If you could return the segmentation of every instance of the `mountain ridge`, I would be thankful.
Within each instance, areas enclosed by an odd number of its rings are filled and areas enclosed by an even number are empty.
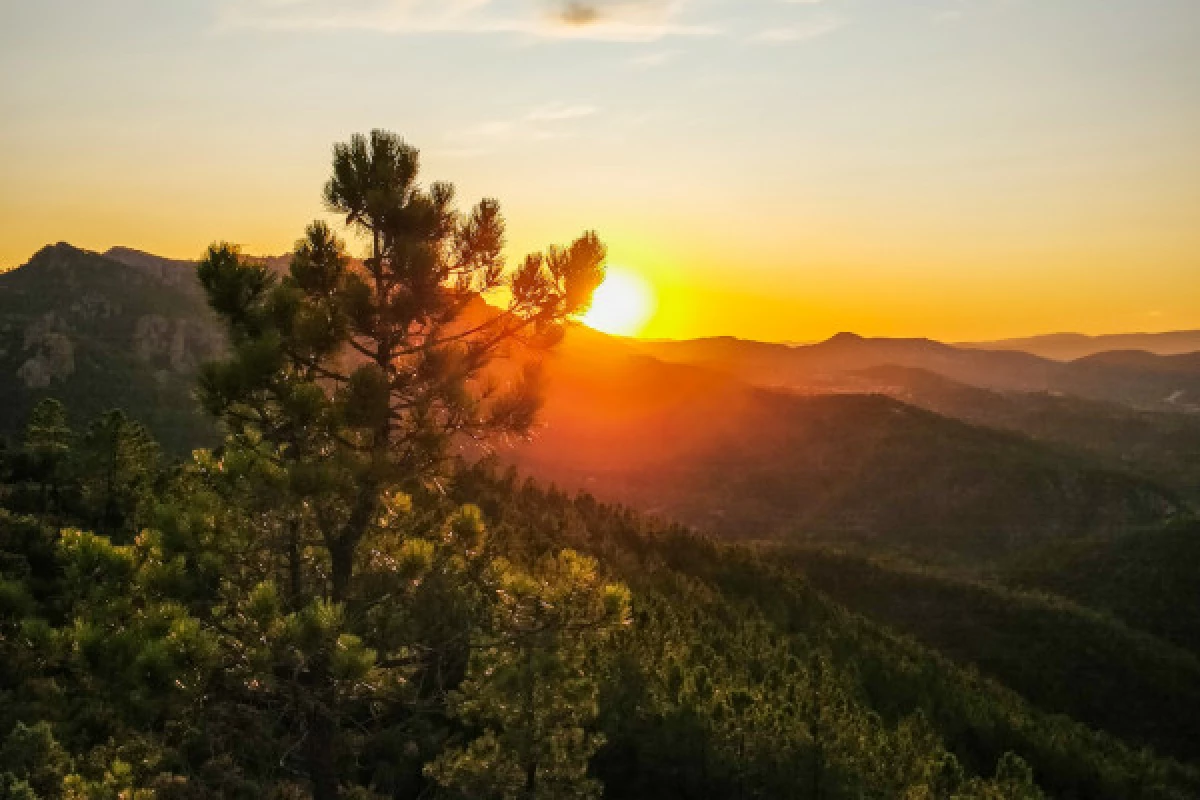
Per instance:
[[[587,490],[731,536],[769,538],[809,535],[893,540],[897,548],[942,549],[962,557],[995,557],[1030,538],[1093,534],[1131,525],[1154,525],[1187,509],[1172,490],[1017,435],[976,427],[880,396],[764,389],[717,364],[673,363],[646,352],[646,344],[574,328],[548,364],[549,391],[538,438],[507,453],[523,468],[540,479]],[[20,270],[0,276],[0,315],[7,360],[0,359],[0,370],[9,375],[31,375],[30,361],[39,366],[38,381],[6,381],[4,432],[14,434],[37,398],[58,395],[86,417],[120,405],[147,423],[176,453],[213,439],[213,427],[192,398],[195,366],[222,353],[219,325],[195,283],[177,282],[187,262],[158,261],[144,253],[119,248],[109,257],[61,245],[47,250]],[[815,350],[832,365],[831,351],[870,352],[880,344],[848,333]],[[954,348],[929,340],[885,340],[888,352],[958,353]],[[793,349],[760,343],[754,349],[772,359]],[[85,295],[103,314],[74,309]],[[1042,360],[1021,354],[1001,354],[1004,361]],[[736,357],[746,346],[734,340],[723,340]]]

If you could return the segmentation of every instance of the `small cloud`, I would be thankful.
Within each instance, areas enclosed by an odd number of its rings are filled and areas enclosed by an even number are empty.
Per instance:
[[[450,136],[452,147],[447,151],[459,154],[468,153],[473,156],[489,152],[499,144],[525,141],[543,141],[565,138],[573,134],[570,125],[574,121],[595,116],[600,113],[600,108],[589,104],[564,104],[560,103],[537,107],[517,117],[488,121]]]
[[[632,67],[642,69],[648,69],[664,65],[678,57],[682,52],[675,50],[673,51],[662,51],[637,55],[628,60],[628,64]]]
[[[766,29],[751,37],[750,41],[767,44],[786,44],[806,41],[818,38],[832,33],[842,28],[848,23],[846,19],[838,17],[826,17],[806,24]]]
[[[505,120],[497,120],[483,123],[465,133],[472,138],[490,139],[501,138],[510,134],[516,127],[516,122]]]
[[[529,112],[524,119],[530,122],[552,122],[582,118],[597,114],[600,110],[592,105],[578,104],[576,105],[555,105],[542,107]]]

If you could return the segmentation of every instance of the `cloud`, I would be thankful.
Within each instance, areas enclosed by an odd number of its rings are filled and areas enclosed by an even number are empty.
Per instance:
[[[574,104],[557,103],[536,107],[516,117],[488,121],[449,136],[452,149],[443,152],[452,152],[458,155],[476,156],[492,152],[500,145],[520,142],[541,141],[567,138],[574,134],[571,124],[577,121],[596,116],[602,111],[594,105],[579,103]]]
[[[648,69],[664,65],[677,58],[681,55],[681,51],[675,50],[661,51],[640,54],[629,59],[628,64],[632,67],[638,69]]]
[[[842,17],[828,16],[797,25],[769,28],[761,31],[751,37],[749,41],[767,44],[775,44],[779,45],[806,41],[818,38],[832,33],[848,25],[848,20]]]
[[[555,122],[576,119],[595,115],[600,111],[597,107],[585,104],[567,105],[559,105],[544,106],[533,110],[526,115],[524,119],[528,122]]]
[[[548,38],[572,38],[623,41],[652,41],[669,36],[710,35],[717,31],[709,26],[683,24],[681,16],[689,0],[219,0],[218,20],[223,27],[280,30],[356,29],[405,34],[436,33],[513,33]]]

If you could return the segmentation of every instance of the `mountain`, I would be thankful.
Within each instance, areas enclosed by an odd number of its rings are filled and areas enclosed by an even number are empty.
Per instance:
[[[1200,353],[1162,356],[1143,351],[1114,351],[1088,356],[1064,365],[1063,373],[1050,388],[1070,394],[1121,403],[1131,407],[1152,410],[1200,412]]]
[[[1068,364],[1021,352],[1003,350],[991,351],[957,347],[927,339],[866,338],[845,332],[819,344],[796,346],[750,342],[729,338],[696,340],[685,342],[644,342],[636,345],[641,352],[667,362],[697,365],[726,372],[755,385],[808,392],[861,391],[862,387],[850,373],[881,366],[896,366],[924,369],[965,384],[998,390],[1058,392],[1147,410],[1200,411],[1200,369],[1194,369],[1194,356],[1161,357],[1142,353],[1137,358],[1093,356]]]
[[[831,540],[971,562],[989,559],[1049,538],[1074,536],[1157,523],[1186,510],[1174,494],[1148,481],[1094,465],[1087,459],[1016,435],[976,427],[878,395],[803,395],[755,388],[718,371],[661,362],[636,352],[605,350],[601,359],[595,342],[583,346],[569,339],[547,370],[548,393],[540,430],[532,441],[502,454],[535,478],[738,538]]]
[[[691,364],[727,372],[757,386],[815,391],[854,389],[846,384],[845,373],[883,365],[893,365],[925,368],[973,385],[1031,390],[1043,387],[1050,382],[1057,369],[1056,363],[1023,353],[968,351],[928,339],[865,338],[851,333],[841,333],[821,343],[795,346],[745,341],[728,337],[677,342],[645,342],[637,345],[641,352],[668,362]]]
[[[980,342],[957,343],[957,347],[988,350],[1016,350],[1060,361],[1070,361],[1108,351],[1139,350],[1161,355],[1173,355],[1200,351],[1200,329],[1159,333],[1140,333],[1091,336],[1074,333],[1060,333],[1029,337]]]
[[[534,441],[501,453],[537,479],[575,488],[740,539],[805,538],[874,544],[903,552],[970,561],[995,558],[1046,538],[1082,536],[1159,523],[1186,510],[1171,490],[1016,435],[977,428],[880,396],[842,395],[806,396],[757,388],[720,370],[664,362],[640,352],[645,347],[576,327],[549,363],[543,424]],[[191,396],[195,365],[221,353],[222,340],[189,266],[121,248],[100,256],[60,244],[39,253],[25,266],[0,277],[0,331],[7,355],[0,367],[17,379],[4,382],[3,430],[15,434],[35,400],[48,395],[60,396],[80,419],[120,406],[145,423],[176,453],[213,440],[213,428]],[[959,359],[964,352],[925,340],[870,344],[856,337],[842,337],[808,352],[842,365],[856,352],[943,353]],[[1019,354],[995,354],[995,361],[1038,365],[1042,360]],[[752,344],[750,350],[771,359],[792,349]],[[667,350],[703,347],[703,343],[678,343]],[[730,353],[742,353],[746,345],[732,341]]]
[[[168,449],[182,453],[200,443],[214,441],[215,426],[198,412],[192,393],[196,366],[219,355],[225,346],[221,328],[209,309],[190,265],[158,259],[128,250],[115,250],[104,256],[62,243],[41,249],[27,264],[0,275],[0,422],[0,434],[14,434],[36,402],[44,396],[63,397],[79,420],[119,406],[150,426]]]
[[[1136,411],[1120,404],[1099,402],[1061,394],[989,390],[962,384],[926,370],[883,365],[854,373],[853,377],[862,382],[862,389],[880,392],[911,404],[977,425],[1022,433],[1037,441],[1066,446],[1096,456],[1114,468],[1138,472],[1200,501],[1200,414]]]
[[[1200,352],[1183,353],[1171,355],[1161,355],[1143,350],[1121,350],[1098,353],[1079,359],[1073,363],[1078,367],[1088,366],[1115,367],[1168,374],[1192,375],[1200,372]]]

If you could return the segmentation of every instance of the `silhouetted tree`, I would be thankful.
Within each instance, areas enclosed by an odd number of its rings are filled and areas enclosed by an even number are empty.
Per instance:
[[[227,320],[234,345],[232,358],[205,370],[202,383],[206,402],[238,434],[276,446],[294,474],[293,486],[313,496],[333,484],[336,499],[319,502],[320,526],[331,560],[330,595],[336,602],[347,598],[357,547],[391,491],[414,488],[438,473],[453,438],[526,432],[537,408],[536,381],[529,370],[503,387],[485,371],[492,359],[519,342],[532,347],[549,345],[562,324],[585,309],[603,276],[605,249],[595,234],[587,233],[569,247],[529,256],[509,275],[503,257],[505,226],[496,200],[483,200],[465,217],[455,210],[453,187],[444,183],[418,185],[418,152],[391,133],[376,131],[335,147],[332,178],[324,191],[329,208],[344,214],[348,226],[370,237],[371,255],[359,265],[347,257],[342,243],[323,222],[313,223],[297,246],[289,274],[279,281],[266,267],[245,262],[230,245],[213,246],[198,271],[214,308]],[[498,311],[480,303],[481,295],[507,288],[507,307]]]
[[[229,360],[204,369],[201,391],[207,406],[227,424],[236,445],[271,461],[282,474],[275,508],[294,538],[314,530],[324,554],[305,595],[294,598],[333,648],[315,651],[306,664],[310,691],[307,744],[309,773],[317,800],[337,796],[339,778],[336,765],[339,698],[332,660],[347,603],[354,603],[363,542],[374,532],[389,531],[406,494],[422,491],[444,474],[454,443],[528,431],[538,406],[536,369],[492,368],[492,361],[519,348],[531,355],[555,343],[564,324],[586,308],[604,273],[605,248],[592,232],[568,246],[529,256],[509,273],[504,262],[505,225],[497,202],[485,199],[466,215],[457,211],[449,183],[418,184],[419,153],[392,133],[375,131],[334,147],[333,176],[324,190],[327,205],[370,242],[370,255],[354,262],[326,223],[313,223],[297,246],[288,273],[280,279],[265,266],[242,259],[232,245],[212,246],[198,271],[213,307],[228,324],[233,351]],[[481,297],[504,294],[504,307],[491,307]]]

